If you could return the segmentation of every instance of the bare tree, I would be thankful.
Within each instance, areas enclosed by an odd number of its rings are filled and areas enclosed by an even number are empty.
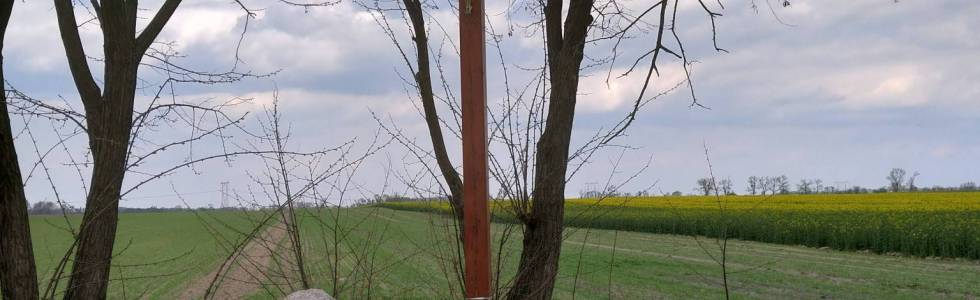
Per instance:
[[[413,73],[418,95],[423,109],[423,114],[433,151],[432,151],[443,179],[449,191],[448,195],[456,217],[461,220],[463,216],[462,212],[463,200],[462,195],[463,191],[462,181],[452,162],[450,161],[442,131],[442,127],[436,106],[436,102],[432,79],[432,73],[428,49],[429,43],[421,0],[402,0],[405,10],[411,25],[415,51],[416,71]],[[412,64],[406,57],[405,63],[411,68]]]
[[[290,150],[295,147],[291,141],[292,133],[280,110],[278,96],[274,93],[272,106],[265,108],[265,117],[259,120],[260,131],[249,144],[253,152],[262,162],[264,168],[248,175],[254,183],[249,186],[248,199],[235,194],[240,203],[272,203],[273,210],[260,211],[251,229],[239,233],[240,239],[216,236],[217,240],[230,240],[227,256],[212,277],[203,295],[187,295],[207,299],[216,299],[232,297],[222,293],[221,288],[224,282],[244,281],[263,286],[267,295],[274,298],[298,289],[310,289],[315,276],[328,276],[332,285],[330,291],[335,297],[351,290],[365,293],[354,298],[370,298],[370,290],[380,270],[389,266],[369,264],[384,234],[358,227],[365,221],[341,222],[349,213],[342,206],[350,204],[343,202],[357,185],[352,182],[353,175],[366,159],[387,145],[390,141],[373,140],[362,153],[355,153],[353,138],[334,148],[325,148],[309,152]],[[250,272],[232,271],[251,266],[266,266],[260,260],[269,258],[248,256],[247,247],[260,247],[276,261],[275,268]],[[325,253],[308,253],[303,250],[313,247],[321,239]],[[275,230],[283,232],[284,238],[271,240],[267,238]],[[368,236],[365,242],[357,242],[353,236],[362,233]],[[300,227],[304,222],[319,228],[319,232]],[[323,237],[300,233],[321,232]],[[336,204],[329,203],[328,198],[338,199]],[[326,268],[325,275],[317,272]]]
[[[759,193],[760,190],[762,190],[763,181],[762,178],[755,176],[750,176],[747,181],[747,187],[746,192],[747,192],[751,195],[755,195]]]
[[[782,194],[790,194],[790,185],[788,177],[783,175],[776,177],[772,178],[773,185],[774,189],[772,192]]]
[[[917,178],[920,174],[918,171],[914,171],[912,175],[909,177],[907,186],[907,190],[911,192],[914,192],[918,190],[918,188],[915,183],[915,182]]]
[[[775,194],[776,189],[775,188],[775,182],[773,178],[768,176],[767,176],[760,179],[761,185],[760,190],[760,194],[765,195],[768,193],[773,194]]]
[[[657,67],[659,53],[665,50],[663,34],[669,25],[681,53],[685,51],[675,31],[676,3],[673,7],[673,19],[668,20],[667,14],[669,2],[665,0],[649,5],[644,12],[635,16],[621,11],[615,1],[602,2],[592,1],[569,1],[566,11],[564,0],[549,0],[530,7],[541,14],[542,23],[534,29],[543,32],[546,62],[543,71],[548,92],[542,92],[542,99],[548,99],[542,106],[543,131],[539,131],[535,149],[533,189],[529,198],[523,196],[516,212],[524,227],[523,247],[517,275],[507,295],[507,299],[550,299],[558,271],[564,225],[564,187],[569,174],[569,162],[576,158],[587,160],[595,151],[621,135],[635,119],[638,110],[644,103],[644,95],[654,73],[660,74]],[[659,18],[652,23],[657,24],[655,44],[650,47],[651,60],[642,88],[627,116],[610,131],[589,142],[573,152],[569,151],[586,43],[590,42],[589,35],[593,31],[593,42],[604,39],[617,40],[610,60],[615,61],[617,46],[635,24],[641,21],[646,13],[659,8]],[[685,69],[688,62],[685,55],[681,54]],[[573,167],[571,175],[579,168]],[[593,17],[593,8],[597,10]]]
[[[804,179],[799,180],[801,181],[797,184],[797,193],[802,194],[809,194],[813,193],[814,189],[812,181],[804,178]]]
[[[724,291],[725,299],[730,299],[730,288],[728,278],[730,274],[728,263],[729,221],[726,214],[727,210],[727,206],[720,194],[717,188],[712,192],[718,207],[718,220],[720,220],[720,226],[716,242],[719,252],[718,258],[710,254],[695,235],[695,240],[700,248],[713,260],[718,264],[721,270],[722,286]],[[716,181],[707,145],[705,143],[704,148],[704,153],[709,175],[708,180],[713,183]]]
[[[686,79],[663,93],[681,86],[689,88],[693,107],[703,107],[697,100],[691,80],[691,65],[676,26],[678,1],[661,0],[643,4],[636,11],[614,0],[592,1],[549,1],[519,3],[532,17],[528,25],[508,25],[507,32],[498,34],[491,23],[487,32],[500,60],[505,94],[500,104],[501,112],[491,111],[490,146],[497,142],[503,153],[490,153],[491,177],[498,182],[502,197],[512,203],[508,207],[524,227],[524,238],[519,270],[507,294],[508,299],[550,298],[554,284],[563,231],[565,183],[593,158],[594,154],[607,147],[622,147],[609,144],[623,135],[636,118],[639,110],[659,95],[650,92],[653,75],[661,75],[659,64],[669,55],[681,62]],[[423,167],[428,174],[442,173],[442,181],[435,190],[451,190],[455,177],[455,166],[438,157],[443,136],[430,125],[440,123],[459,138],[459,103],[445,79],[438,49],[446,47],[458,51],[450,37],[436,48],[431,45],[430,33],[439,31],[448,36],[446,28],[437,21],[423,19],[427,14],[421,9],[437,9],[439,5],[420,1],[360,1],[356,2],[373,12],[376,20],[388,36],[411,71],[411,80],[405,81],[422,99],[421,113],[427,124],[435,153],[421,147],[408,137],[397,140],[421,160],[435,159],[439,170],[432,170],[428,164]],[[576,148],[571,148],[571,135],[580,79],[587,69],[603,65],[609,65],[608,84],[618,57],[622,56],[620,43],[625,40],[637,40],[641,34],[652,34],[649,44],[617,79],[633,74],[646,61],[650,65],[639,76],[644,79],[642,88],[632,103],[632,107],[618,123],[598,132]],[[500,47],[501,40],[514,34],[515,28],[523,28],[529,36],[541,36],[544,57],[542,66],[516,66],[520,70],[533,74],[533,79],[515,89]],[[438,111],[427,107],[432,75],[422,71],[428,64],[428,51],[434,51],[435,65],[444,95],[431,96],[447,105],[454,119],[433,118]],[[409,25],[415,52],[414,58],[399,42],[400,31],[393,29],[386,14],[401,14]],[[709,21],[715,50],[725,52],[715,42],[715,4],[699,0],[700,7]],[[586,45],[605,44],[612,50],[605,55],[586,55]],[[448,2],[453,9],[466,9],[455,2]],[[403,135],[398,129],[386,128],[394,135]]]
[[[697,180],[697,187],[694,189],[704,196],[709,196],[717,189],[714,180],[711,178],[701,178]]]
[[[718,181],[718,188],[717,186],[718,192],[719,192],[723,195],[735,195],[733,184],[731,180],[727,178]]]
[[[501,62],[506,90],[499,114],[491,111],[491,143],[498,141],[505,151],[501,156],[491,153],[491,174],[512,204],[508,207],[523,226],[524,234],[519,271],[510,285],[507,297],[513,299],[550,299],[556,275],[563,236],[565,183],[599,150],[609,146],[612,141],[622,136],[635,119],[639,110],[656,96],[647,93],[654,75],[661,74],[657,63],[665,59],[660,54],[670,55],[681,61],[686,75],[690,78],[690,63],[676,29],[677,2],[664,0],[651,3],[634,12],[614,1],[575,1],[551,0],[522,4],[534,19],[525,28],[530,34],[542,36],[544,60],[541,67],[518,67],[534,75],[530,82],[514,90],[509,81],[507,65]],[[636,33],[654,33],[655,37],[646,52],[639,55],[628,70],[619,77],[629,76],[643,61],[649,61],[643,86],[632,107],[617,124],[599,132],[575,149],[571,149],[571,136],[580,80],[584,70],[597,65],[615,65],[619,43],[636,37]],[[400,1],[393,5],[376,1],[360,4],[376,13],[376,18],[412,71],[411,85],[423,99],[422,109],[434,147],[440,149],[441,134],[431,124],[451,125],[448,121],[435,117],[436,110],[426,107],[427,98],[432,97],[447,104],[458,122],[458,104],[448,85],[444,84],[445,97],[429,96],[432,75],[422,71],[428,64],[428,39],[423,10],[427,5],[417,1]],[[385,14],[390,12],[408,14],[416,55],[411,59],[398,41],[399,34],[391,26]],[[434,155],[407,140],[399,142],[409,147],[420,159],[435,156],[440,172],[447,186],[453,185],[455,170],[452,164],[443,163],[438,149]],[[591,57],[585,64],[586,45],[608,42],[612,50],[606,58]],[[491,24],[489,35],[502,61],[499,43],[505,34],[497,34]],[[700,3],[714,30],[714,19],[719,15],[706,3]],[[690,80],[685,80],[691,91],[694,106],[699,106]],[[442,74],[437,52],[436,65]],[[435,28],[445,31],[437,22]]]
[[[550,88],[544,129],[537,142],[534,187],[531,197],[530,210],[522,211],[520,218],[525,225],[522,251],[519,267],[520,271],[507,295],[507,299],[550,299],[558,269],[558,260],[561,250],[564,213],[564,195],[568,164],[569,150],[582,61],[588,33],[594,19],[591,13],[594,0],[573,1],[568,4],[567,15],[563,12],[564,0],[549,0],[541,7],[544,17],[548,81]]]
[[[898,192],[902,191],[903,187],[903,183],[905,182],[906,171],[901,168],[893,168],[886,177],[889,183],[889,187],[890,191],[894,192]]]
[[[300,226],[296,216],[295,201],[301,195],[293,194],[296,187],[292,186],[292,181],[288,174],[290,170],[287,166],[293,159],[287,157],[286,143],[288,143],[291,133],[282,127],[281,114],[279,110],[278,100],[276,99],[271,109],[266,112],[269,124],[264,125],[269,136],[268,142],[276,154],[271,159],[273,164],[268,167],[271,172],[267,176],[271,182],[276,182],[282,187],[271,193],[277,204],[285,204],[286,209],[281,212],[281,219],[287,230],[293,253],[293,258],[303,289],[310,289],[310,280],[307,272],[301,245]]]
[[[144,54],[176,9],[181,1],[168,0],[143,32],[136,35],[137,1],[118,1],[92,2],[101,25],[105,46],[105,91],[100,88],[93,77],[80,39],[72,1],[68,0],[55,0],[59,26],[72,75],[86,111],[87,129],[94,165],[90,192],[86,202],[86,209],[81,226],[79,245],[66,298],[93,299],[104,297],[107,289],[109,270],[118,218],[118,201],[121,191],[132,124],[132,117],[139,64]]]
[[[721,284],[724,294],[724,299],[731,299],[731,290],[735,290],[729,278],[738,273],[744,272],[762,267],[772,263],[770,262],[755,266],[751,266],[741,270],[733,270],[735,266],[730,263],[731,258],[728,243],[732,237],[731,230],[732,222],[735,220],[730,216],[736,216],[744,212],[731,211],[728,207],[727,198],[722,197],[718,190],[714,190],[713,195],[718,209],[716,218],[718,227],[715,236],[714,244],[717,248],[717,254],[713,253],[709,250],[710,246],[702,242],[698,235],[692,236],[697,245],[720,269]],[[707,164],[708,178],[711,181],[715,181],[714,168],[712,164],[707,145],[705,143],[704,148],[705,160]],[[691,272],[697,275],[707,283],[711,284],[712,282],[703,276],[696,270],[691,269]],[[770,199],[771,196],[760,198],[755,206],[757,206]],[[752,181],[764,180],[761,178],[755,177]],[[713,228],[708,227],[705,229],[710,232]],[[774,180],[767,180],[771,177],[766,177],[765,181],[772,181]],[[781,181],[777,178],[775,181]]]
[[[172,52],[155,50],[151,47],[180,4],[181,0],[166,0],[141,31],[137,30],[139,8],[137,1],[91,1],[90,11],[102,34],[104,71],[101,88],[89,67],[89,55],[85,53],[79,33],[80,24],[75,17],[75,2],[68,0],[54,0],[55,8],[61,36],[71,73],[85,111],[84,115],[73,115],[75,121],[87,135],[92,161],[92,170],[84,215],[78,230],[76,252],[65,297],[72,299],[98,299],[106,296],[118,217],[118,201],[123,193],[123,180],[128,169],[144,158],[131,156],[133,137],[150,117],[159,110],[168,111],[181,108],[181,105],[157,105],[140,114],[134,113],[138,71],[143,65],[171,75],[162,86],[179,82],[194,82],[211,83],[236,81],[242,77],[239,73],[211,74],[199,73],[171,64]],[[143,63],[144,57],[150,57],[159,65],[154,66]],[[161,150],[181,144],[164,145]],[[193,161],[176,167],[192,165]],[[238,123],[232,120],[227,126]],[[219,126],[216,132],[225,127]]]
[[[0,96],[0,287],[2,299],[38,299],[37,277],[30,233],[26,198],[7,107],[8,105],[6,87]],[[2,0],[0,4],[0,52],[3,48],[3,42],[14,4],[14,0]],[[2,55],[0,55],[0,84],[4,84],[3,67]]]

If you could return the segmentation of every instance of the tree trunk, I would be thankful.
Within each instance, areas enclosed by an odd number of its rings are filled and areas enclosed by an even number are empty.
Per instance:
[[[462,209],[463,205],[462,190],[462,182],[458,173],[450,160],[447,152],[438,114],[435,103],[434,95],[431,78],[431,69],[429,60],[427,35],[424,22],[422,6],[420,0],[403,0],[413,28],[415,46],[417,55],[417,63],[418,71],[415,75],[423,108],[424,116],[437,164],[450,191],[450,202],[457,220],[461,223],[463,216]]]
[[[118,203],[126,161],[126,147],[129,137],[128,126],[123,127],[108,121],[101,124],[92,124],[98,121],[89,121],[90,139],[94,163],[91,188],[88,195],[83,219],[78,238],[78,247],[65,299],[101,299],[106,295],[118,217]],[[89,120],[99,119],[90,117]]]
[[[551,299],[556,277],[563,238],[564,196],[570,138],[573,126],[574,115],[580,70],[587,30],[593,19],[590,13],[593,0],[574,0],[570,3],[564,28],[562,28],[562,0],[549,0],[545,8],[546,36],[551,91],[545,129],[537,144],[535,171],[535,184],[532,198],[530,218],[525,221],[523,247],[517,276],[507,295],[507,299]]]
[[[1,299],[38,299],[37,277],[30,233],[27,203],[11,128],[7,106],[6,91],[0,94],[0,289],[3,293]],[[14,0],[1,0],[0,5],[0,51],[3,47],[3,40],[12,10]],[[4,82],[2,66],[2,53],[0,53],[0,85]]]
[[[118,219],[118,202],[126,169],[132,122],[137,70],[142,54],[137,48],[135,29],[136,8],[134,3],[103,2],[101,10],[105,58],[105,93],[95,100],[82,92],[82,99],[85,103],[89,142],[93,158],[93,171],[83,219],[79,229],[78,247],[65,299],[101,299],[106,297]]]
[[[568,151],[574,111],[575,89],[578,80],[577,75],[572,77],[570,82],[561,82],[557,85],[553,85],[548,120],[545,131],[537,145],[535,188],[532,195],[531,218],[525,223],[522,253],[517,276],[512,287],[508,293],[508,299],[550,299],[558,269],[558,261],[561,249],[563,228],[565,177],[567,166]],[[555,105],[564,102],[572,105]]]
[[[85,213],[80,227],[78,247],[65,299],[94,299],[103,298],[106,294],[114,242],[118,219],[118,206],[124,175],[126,171],[127,155],[131,129],[132,95],[135,85],[135,71],[132,83],[127,90],[124,86],[118,90],[107,84],[106,97],[98,112],[88,114],[89,142],[93,157],[93,168],[91,186],[86,202]],[[131,100],[119,101],[112,101],[120,98]]]

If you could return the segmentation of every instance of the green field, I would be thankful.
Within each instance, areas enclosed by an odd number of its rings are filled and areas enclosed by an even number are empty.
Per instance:
[[[877,299],[980,298],[980,261],[959,259],[925,259],[739,241],[731,241],[729,252],[730,280],[735,298],[786,299],[790,298]],[[573,294],[579,299],[722,298],[719,266],[706,254],[718,255],[714,240],[682,236],[594,229],[570,228],[562,252],[560,272],[555,293],[557,299],[571,299]],[[436,299],[459,299],[459,284],[447,269],[453,248],[448,242],[445,217],[437,214],[376,208],[345,209],[340,221],[354,229],[341,248],[340,273],[351,280],[341,280],[340,299],[366,299],[366,292],[373,298]],[[331,223],[334,217],[322,214],[317,222],[306,214],[304,235],[310,243],[306,250],[316,267],[316,286],[331,292],[326,244],[333,236],[315,223],[326,220]],[[520,252],[520,229],[516,229],[504,247],[501,278],[511,278]],[[510,224],[494,223],[494,247],[501,246],[495,242]],[[366,257],[371,260],[372,269],[354,267]],[[254,299],[271,299],[279,295],[259,294]],[[367,278],[374,282],[365,292]],[[363,253],[354,256],[351,251]]]
[[[136,213],[120,215],[108,299],[132,299],[136,298],[171,299],[186,283],[212,271],[228,253],[224,248],[228,243],[218,241],[205,227],[198,216],[189,212],[174,212],[170,213]],[[33,216],[31,220],[31,230],[42,292],[47,285],[57,265],[72,242],[71,235],[66,229],[66,220],[61,216]],[[236,212],[209,212],[200,214],[218,233],[233,242],[240,238],[235,232],[252,227],[252,223],[244,214]],[[69,220],[76,227],[81,216],[72,216]],[[68,281],[66,277],[59,283],[59,290],[63,290]]]
[[[867,250],[877,253],[901,253],[924,257],[933,256],[980,259],[980,193],[885,193],[879,194],[743,196],[703,197],[697,196],[590,199],[570,200],[566,202],[565,222],[569,226],[656,233],[708,236],[715,237],[725,235],[739,239],[781,244],[831,248],[841,250]],[[384,204],[385,207],[410,210],[449,212],[446,202],[398,202]],[[512,223],[514,219],[507,209],[508,201],[498,201],[494,208],[496,219]]]
[[[454,260],[457,254],[448,217],[443,214],[372,207],[299,211],[304,257],[312,286],[326,290],[341,299],[459,299],[460,284],[456,276]],[[922,258],[733,240],[729,244],[728,259],[730,287],[735,298],[746,299],[828,298],[841,299],[914,299],[937,298],[970,299],[980,297],[980,261],[972,259]],[[720,254],[713,238],[581,227],[569,227],[563,247],[555,295],[559,299],[648,299],[653,298],[718,299],[723,297],[720,267],[712,259]],[[225,242],[218,242],[192,212],[121,214],[116,250],[121,251],[114,261],[109,299],[172,299],[188,285],[215,269],[228,252]],[[61,217],[32,217],[32,230],[42,286],[71,240]],[[512,278],[520,252],[521,229],[512,223],[493,223],[494,247],[504,255],[494,258],[502,279]],[[234,233],[254,225],[244,213],[208,212],[205,219],[227,237],[240,237]],[[284,291],[298,288],[272,279],[251,299],[281,299]],[[568,215],[571,225],[595,223],[573,223],[587,218],[574,214],[586,204],[572,200]],[[631,202],[620,199],[600,204],[610,206],[605,210],[614,212]],[[871,204],[876,209],[893,210],[910,205],[890,201],[891,205]],[[270,273],[283,270],[284,261],[277,260],[267,268]],[[664,210],[647,201],[648,212]],[[510,234],[505,243],[498,243],[505,232]],[[738,211],[739,204],[731,203],[731,211]],[[798,205],[812,205],[812,201],[805,201]]]

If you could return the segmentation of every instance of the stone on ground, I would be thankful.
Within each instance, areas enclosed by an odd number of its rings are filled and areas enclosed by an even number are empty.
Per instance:
[[[297,291],[287,296],[284,300],[336,300],[321,289],[310,289],[306,290]]]

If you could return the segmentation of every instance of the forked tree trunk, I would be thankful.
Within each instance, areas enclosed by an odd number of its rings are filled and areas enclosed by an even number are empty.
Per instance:
[[[121,122],[119,114],[129,120],[129,115],[107,110],[105,112],[114,116],[106,118],[95,118],[89,117],[90,145],[92,149],[94,163],[91,188],[87,198],[85,211],[78,238],[78,247],[65,299],[100,299],[106,296],[109,274],[118,219],[118,204],[126,161],[126,156],[130,127],[127,122]],[[102,119],[103,123],[98,123],[97,119]]]
[[[78,250],[74,264],[65,299],[97,299],[106,295],[113,248],[118,219],[118,205],[127,162],[127,150],[129,145],[136,74],[136,58],[129,55],[107,55],[107,64],[116,67],[107,71],[107,80],[105,96],[94,110],[90,110],[87,115],[87,122],[89,133],[89,142],[93,158],[93,169],[91,183],[79,236]]]
[[[13,138],[7,106],[6,90],[0,93],[0,289],[3,293],[0,298],[5,299],[38,299],[37,279],[30,232],[26,198],[24,192],[23,183]],[[3,40],[12,10],[14,0],[1,0],[0,5],[0,51],[3,47]],[[2,66],[3,58],[0,52],[0,85],[4,82]]]
[[[562,0],[548,0],[545,9],[546,37],[551,91],[545,129],[537,144],[534,188],[529,219],[525,220],[523,247],[517,276],[507,295],[507,299],[551,299],[557,272],[563,237],[564,195],[570,140],[573,124],[580,69],[588,27],[592,22],[591,11],[593,0],[571,0],[563,29],[562,22]]]

